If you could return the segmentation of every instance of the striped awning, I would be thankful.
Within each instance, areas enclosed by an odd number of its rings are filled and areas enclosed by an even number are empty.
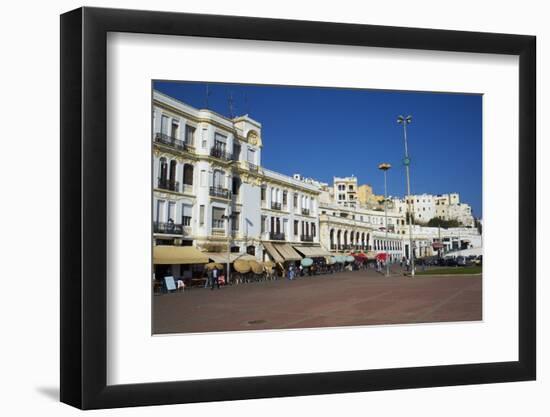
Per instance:
[[[249,261],[247,260],[256,260],[256,257],[249,254],[243,253],[237,253],[217,252],[209,252],[204,254],[214,262],[226,264],[229,261],[231,263],[238,259]]]
[[[297,261],[302,259],[302,256],[288,244],[273,244],[275,248],[280,254],[284,259],[286,261]]]
[[[272,243],[268,242],[262,242],[262,243],[264,247],[275,263],[280,263],[284,262],[284,259],[274,247]]]
[[[153,264],[204,264],[208,263],[208,259],[204,254],[194,247],[190,246],[176,246],[161,245],[153,247]]]
[[[301,246],[295,245],[294,248],[295,249],[302,254],[307,257],[312,257],[310,258],[318,257],[331,256],[331,254],[330,253],[319,246]]]

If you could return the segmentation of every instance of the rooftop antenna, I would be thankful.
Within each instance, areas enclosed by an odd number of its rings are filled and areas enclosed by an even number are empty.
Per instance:
[[[234,115],[234,104],[233,95],[231,91],[230,90],[228,99],[229,111],[229,115],[232,120],[235,116]]]
[[[209,107],[209,98],[211,91],[210,93],[209,85],[210,84],[206,83],[206,89],[205,104],[205,108],[208,109]]]

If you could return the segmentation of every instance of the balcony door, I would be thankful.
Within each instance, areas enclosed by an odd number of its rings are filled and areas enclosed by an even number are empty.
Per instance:
[[[224,188],[223,184],[224,178],[224,172],[219,170],[215,170],[213,174],[213,187],[217,189]]]

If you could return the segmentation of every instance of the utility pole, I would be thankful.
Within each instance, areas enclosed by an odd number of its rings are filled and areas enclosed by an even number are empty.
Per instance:
[[[412,117],[413,116],[409,115],[405,117],[401,115],[397,117],[397,123],[403,125],[404,142],[405,156],[403,162],[406,168],[407,201],[408,205],[408,209],[409,237],[409,255],[411,262],[411,276],[414,277],[415,275],[414,242],[413,237],[413,230],[412,225],[413,219],[413,215],[410,186],[410,160],[408,152],[407,133],[407,125],[412,122]]]
[[[388,198],[387,191],[387,172],[392,166],[388,163],[382,163],[377,167],[384,172],[384,201],[385,223],[385,237],[386,239],[385,246],[389,245],[388,234],[388,223],[387,202]],[[389,254],[386,248],[386,277],[389,277]]]

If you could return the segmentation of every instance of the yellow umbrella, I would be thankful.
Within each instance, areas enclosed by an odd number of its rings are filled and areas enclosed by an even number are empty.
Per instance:
[[[250,266],[252,270],[255,274],[261,274],[263,271],[263,263],[250,260],[252,261],[248,261]]]
[[[216,269],[223,269],[223,265],[222,265],[219,263],[211,262],[207,264],[206,263],[205,268],[209,270]]]
[[[251,267],[249,261],[239,259],[235,261],[233,265],[236,271],[240,273],[247,273],[250,271]]]

